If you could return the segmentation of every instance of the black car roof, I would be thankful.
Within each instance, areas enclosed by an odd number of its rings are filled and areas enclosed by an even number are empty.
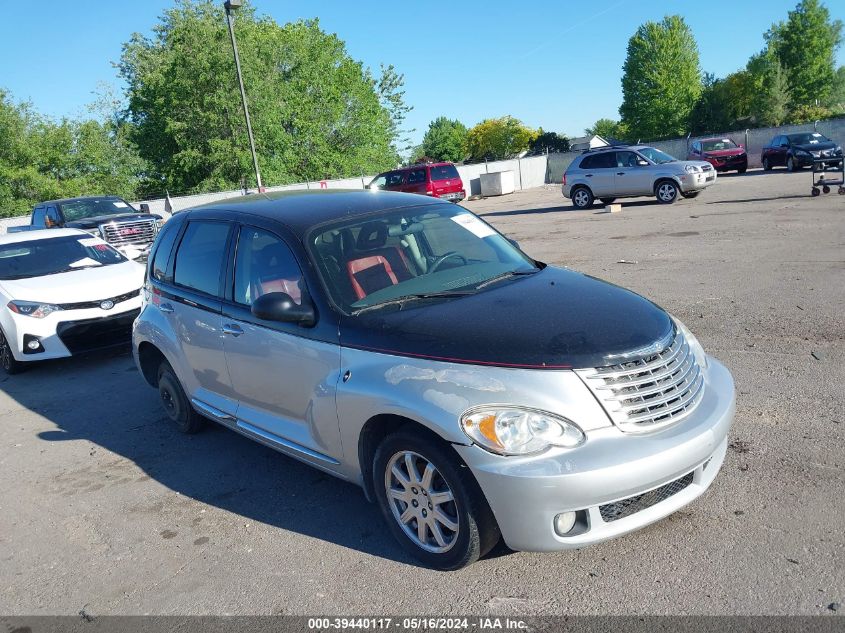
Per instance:
[[[299,190],[247,195],[210,203],[187,210],[216,210],[247,214],[275,220],[285,225],[299,236],[304,235],[312,227],[335,220],[388,210],[444,204],[448,203],[422,195],[387,191],[355,190]]]
[[[119,197],[114,195],[96,196],[86,196],[62,199],[50,200],[37,203],[35,206],[40,206],[50,204],[64,204],[92,200],[123,200]]]

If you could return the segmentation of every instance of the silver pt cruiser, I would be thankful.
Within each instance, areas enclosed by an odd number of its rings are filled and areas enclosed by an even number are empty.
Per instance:
[[[684,325],[642,296],[583,274],[535,261],[488,224],[459,206],[420,196],[389,192],[341,191],[257,195],[216,203],[177,215],[164,226],[149,258],[143,309],[134,326],[134,357],[145,379],[158,390],[167,414],[183,432],[197,432],[210,419],[308,464],[361,486],[369,500],[379,503],[389,530],[417,558],[434,568],[457,569],[483,556],[502,538],[512,550],[549,551],[581,547],[636,530],[670,514],[704,493],[723,463],[736,401],[730,371],[706,353]]]

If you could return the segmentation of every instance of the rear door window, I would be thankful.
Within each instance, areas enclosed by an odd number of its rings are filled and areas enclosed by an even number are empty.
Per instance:
[[[36,207],[33,212],[33,216],[32,218],[31,225],[37,227],[44,227],[45,225],[46,211],[45,207]]]
[[[408,177],[408,184],[417,184],[426,182],[426,171],[424,167],[420,169],[415,169],[410,171]]]
[[[175,241],[179,233],[179,228],[178,223],[174,222],[169,224],[165,224],[157,240],[155,248],[155,253],[151,268],[151,274],[154,279],[163,282],[173,282],[167,275],[168,265]]]
[[[177,285],[192,289],[213,296],[219,296],[222,272],[226,262],[226,249],[230,228],[229,223],[208,221],[194,221],[189,223],[177,252],[175,265],[174,280]]]
[[[584,169],[591,169],[616,168],[616,159],[615,152],[602,152],[604,153],[593,154],[586,157],[582,160],[581,167]]]
[[[404,178],[404,173],[400,171],[392,172],[387,175],[387,187],[399,186],[403,184]]]

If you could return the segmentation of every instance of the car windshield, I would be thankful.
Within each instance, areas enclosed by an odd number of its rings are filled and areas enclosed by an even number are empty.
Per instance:
[[[476,216],[455,205],[443,204],[387,212],[320,228],[311,233],[307,241],[309,251],[335,304],[344,312],[352,314],[381,305],[396,305],[404,300],[451,297],[477,292],[497,281],[539,270],[536,264],[509,241]]]
[[[702,150],[706,152],[709,151],[717,151],[737,148],[738,147],[731,139],[715,139],[711,140],[706,140],[701,142]]]
[[[65,220],[70,222],[88,218],[129,213],[137,212],[129,204],[124,201],[117,199],[89,199],[69,202],[61,204],[61,209],[64,216]]]
[[[655,148],[649,147],[645,147],[638,150],[638,152],[656,164],[662,164],[676,161],[677,159]]]
[[[65,236],[4,244],[0,245],[0,280],[10,280],[37,277],[87,268],[96,267],[120,263],[127,261],[123,255],[98,238],[80,236]]]
[[[826,137],[819,133],[802,133],[798,134],[792,134],[787,136],[791,144],[798,145],[813,144],[830,141]]]

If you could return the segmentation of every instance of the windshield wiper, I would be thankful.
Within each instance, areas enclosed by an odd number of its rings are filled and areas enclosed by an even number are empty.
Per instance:
[[[495,276],[475,286],[475,290],[479,290],[498,281],[515,276],[522,276],[535,274],[541,270],[540,268],[533,268],[535,269],[525,270],[508,271]]]
[[[461,291],[443,291],[424,293],[418,293],[405,295],[367,306],[362,307],[352,312],[352,316],[357,316],[365,312],[375,309],[397,304],[401,305],[409,301],[433,298],[447,298],[465,296],[474,294],[474,290],[465,290]]]

